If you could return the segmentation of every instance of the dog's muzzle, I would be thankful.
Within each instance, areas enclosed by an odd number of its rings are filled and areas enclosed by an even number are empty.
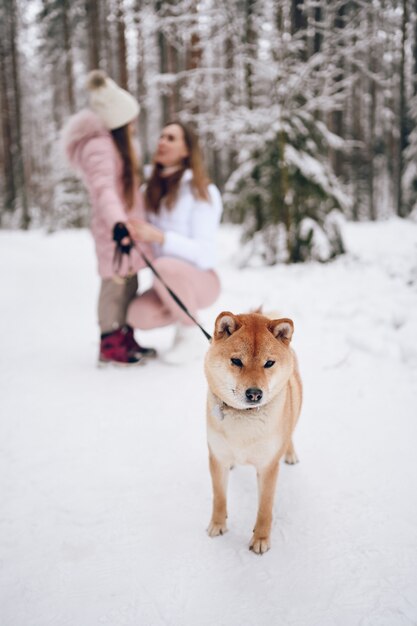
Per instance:
[[[260,402],[263,396],[263,392],[261,389],[257,388],[249,388],[245,391],[246,401],[251,404],[256,404]]]

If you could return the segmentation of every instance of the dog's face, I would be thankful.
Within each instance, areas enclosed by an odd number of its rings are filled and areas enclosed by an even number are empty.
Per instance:
[[[289,347],[294,328],[292,320],[284,318],[272,320],[258,313],[235,315],[229,312],[222,312],[216,319],[213,339],[205,360],[205,370],[209,386],[213,393],[228,405],[237,409],[246,409],[267,404],[283,387],[291,375],[293,366],[293,358]]]

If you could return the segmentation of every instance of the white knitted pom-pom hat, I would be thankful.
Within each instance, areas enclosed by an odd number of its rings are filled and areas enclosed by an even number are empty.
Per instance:
[[[121,88],[101,70],[94,70],[87,76],[87,88],[90,93],[89,100],[90,108],[100,117],[107,129],[112,130],[123,126],[134,120],[138,115],[140,110],[140,106],[134,97],[125,90]]]

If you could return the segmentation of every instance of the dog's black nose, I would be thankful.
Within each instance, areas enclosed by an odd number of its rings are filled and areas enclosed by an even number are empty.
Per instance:
[[[247,400],[252,403],[256,403],[260,401],[261,400],[263,395],[263,391],[261,389],[257,388],[248,388],[245,393]]]

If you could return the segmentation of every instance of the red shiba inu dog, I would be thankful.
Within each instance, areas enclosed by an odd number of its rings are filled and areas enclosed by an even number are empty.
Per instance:
[[[294,327],[291,319],[272,319],[260,313],[236,315],[229,312],[223,312],[216,318],[214,336],[205,360],[205,371],[208,383],[207,424],[210,469],[213,488],[213,511],[207,533],[212,537],[226,533],[227,503],[227,481],[230,468],[235,464],[249,464],[255,466],[258,480],[259,502],[257,518],[249,548],[260,555],[269,549],[274,495],[280,460],[284,455],[287,463],[293,464],[298,461],[292,441],[292,435],[300,413],[302,398],[302,385],[295,354],[290,345]]]

